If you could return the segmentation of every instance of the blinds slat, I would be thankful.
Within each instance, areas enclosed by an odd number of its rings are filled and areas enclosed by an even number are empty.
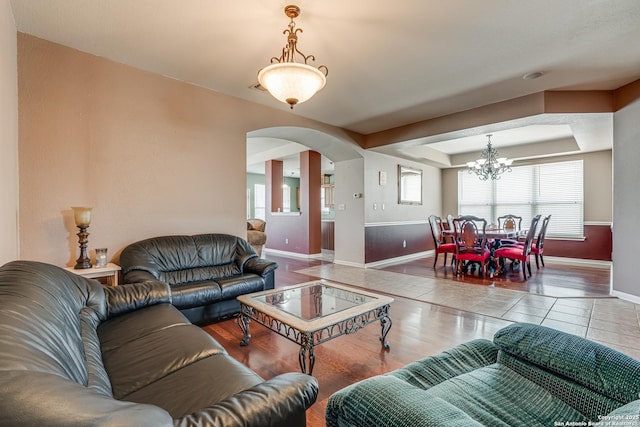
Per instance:
[[[584,189],[583,160],[513,167],[511,173],[503,174],[498,181],[482,181],[474,174],[470,174],[465,170],[458,171],[458,212],[464,215],[469,214],[486,218],[489,223],[496,223],[499,216],[511,214],[523,217],[523,227],[527,227],[533,217],[539,214],[543,216],[553,215],[546,235],[552,236],[583,237],[584,211]]]

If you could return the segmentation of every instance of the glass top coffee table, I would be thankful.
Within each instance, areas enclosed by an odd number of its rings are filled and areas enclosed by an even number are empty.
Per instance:
[[[311,374],[314,366],[315,358],[315,346],[340,336],[353,333],[372,322],[379,320],[382,330],[380,338],[383,348],[390,349],[386,337],[392,324],[389,311],[393,298],[388,297],[327,281],[319,280],[292,286],[238,296],[241,307],[238,323],[244,335],[240,345],[248,345],[250,340],[249,323],[253,320],[286,338],[300,345],[299,358],[300,368],[303,373]]]

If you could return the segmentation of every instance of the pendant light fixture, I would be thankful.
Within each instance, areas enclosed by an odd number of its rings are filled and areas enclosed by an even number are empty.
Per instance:
[[[287,43],[283,49],[280,57],[271,57],[271,64],[258,71],[258,82],[274,97],[282,102],[289,104],[292,110],[295,105],[306,101],[325,86],[328,69],[324,64],[316,68],[308,64],[308,60],[315,61],[315,57],[311,55],[305,55],[297,48],[298,32],[303,33],[302,29],[296,27],[294,20],[300,13],[300,7],[293,5],[289,5],[284,8],[284,14],[290,18],[289,27],[282,32],[287,35]]]
[[[487,135],[488,140],[487,147],[482,151],[480,159],[479,159],[474,162],[467,162],[468,172],[477,174],[480,179],[484,181],[491,179],[492,180],[499,179],[501,174],[505,172],[511,172],[511,165],[514,160],[500,157],[498,151],[492,147],[491,140],[491,134]]]

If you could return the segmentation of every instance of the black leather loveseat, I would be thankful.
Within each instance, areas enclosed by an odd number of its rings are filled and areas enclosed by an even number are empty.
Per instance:
[[[124,283],[135,283],[150,280],[158,280],[167,283],[171,288],[173,304],[194,324],[207,324],[239,313],[241,307],[235,297],[240,295],[274,288],[274,279],[277,263],[260,258],[248,242],[240,237],[224,234],[201,234],[192,236],[179,235],[154,237],[128,245],[121,253],[120,258]]]
[[[266,381],[251,370],[228,355],[224,348],[200,328],[193,325],[171,304],[168,286],[158,281],[104,288],[99,282],[81,277],[56,266],[30,261],[13,261],[0,268],[0,426],[62,426],[66,427],[115,426],[305,426],[305,411],[317,398],[317,381],[307,374],[285,373]]]

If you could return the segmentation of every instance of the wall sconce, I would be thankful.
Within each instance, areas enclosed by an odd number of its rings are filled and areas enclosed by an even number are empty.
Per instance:
[[[80,254],[73,269],[84,269],[93,268],[90,259],[87,254],[88,232],[86,231],[90,224],[91,220],[91,214],[92,208],[88,207],[72,207],[74,214],[75,225],[81,230],[77,234],[79,240]]]

